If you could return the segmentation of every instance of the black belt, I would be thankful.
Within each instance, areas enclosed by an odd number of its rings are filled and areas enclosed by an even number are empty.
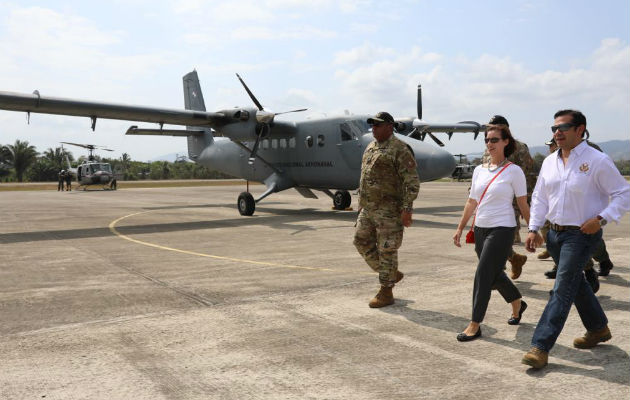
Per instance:
[[[580,226],[564,225],[560,225],[551,223],[550,225],[550,229],[554,230],[559,232],[569,230],[580,230],[581,228]]]

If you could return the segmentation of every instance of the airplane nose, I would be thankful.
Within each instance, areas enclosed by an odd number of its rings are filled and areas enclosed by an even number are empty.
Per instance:
[[[451,176],[456,166],[455,158],[448,152],[438,148],[437,147],[428,160],[427,165],[424,171],[426,178],[421,180],[429,181]]]

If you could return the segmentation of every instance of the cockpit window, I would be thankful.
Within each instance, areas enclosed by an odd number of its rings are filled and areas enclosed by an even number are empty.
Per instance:
[[[360,137],[365,133],[369,132],[369,127],[365,121],[359,120],[350,120],[352,121],[347,121],[340,124],[341,139],[344,141],[352,140],[356,140]]]

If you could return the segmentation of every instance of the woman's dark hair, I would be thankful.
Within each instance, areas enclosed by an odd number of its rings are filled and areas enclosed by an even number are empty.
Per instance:
[[[483,136],[486,137],[488,132],[492,131],[496,131],[500,132],[502,140],[508,140],[508,144],[504,147],[504,154],[506,158],[513,154],[516,149],[516,143],[514,139],[508,126],[503,124],[499,124],[493,125],[487,125],[486,131]]]

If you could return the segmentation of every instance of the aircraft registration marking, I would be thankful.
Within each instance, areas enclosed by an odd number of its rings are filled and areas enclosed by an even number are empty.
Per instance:
[[[275,263],[229,257],[202,253],[165,246],[160,245],[132,238],[119,232],[116,228],[117,224],[124,219],[154,211],[155,210],[150,210],[131,214],[121,217],[113,221],[109,224],[109,228],[112,233],[122,239],[130,241],[134,243],[159,249],[169,251],[190,255],[209,258],[258,265],[284,268],[309,270],[329,272],[343,272],[338,270],[327,268],[317,267],[301,266]],[[362,272],[359,274],[365,274],[374,275],[377,273],[369,272]]]

